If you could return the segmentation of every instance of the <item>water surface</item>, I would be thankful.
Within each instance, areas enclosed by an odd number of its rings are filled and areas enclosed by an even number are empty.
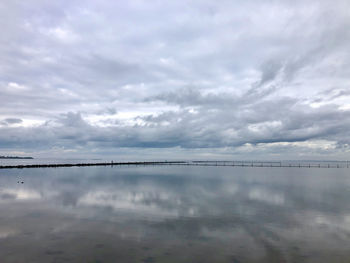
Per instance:
[[[215,167],[160,166],[156,167],[104,167],[24,169],[0,170],[0,262],[212,262],[350,262],[350,178],[348,169]]]

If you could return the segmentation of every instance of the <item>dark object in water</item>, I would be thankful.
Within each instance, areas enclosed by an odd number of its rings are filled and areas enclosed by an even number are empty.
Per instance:
[[[15,156],[0,156],[0,159],[35,159],[33,157],[23,156],[25,157]]]
[[[182,164],[187,164],[187,162],[183,161],[157,162],[158,161],[154,162],[127,162],[109,163],[111,162],[105,163],[85,163],[65,164],[38,164],[18,165],[0,165],[0,169],[8,169],[15,168],[19,169],[26,168],[49,168],[68,167],[75,167],[96,166],[111,166],[116,165],[114,166],[121,165],[119,166],[126,165],[161,165]]]

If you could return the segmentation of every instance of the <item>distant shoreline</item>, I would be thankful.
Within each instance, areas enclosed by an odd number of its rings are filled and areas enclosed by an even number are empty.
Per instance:
[[[0,156],[0,159],[35,159],[32,157],[26,157],[12,156]]]

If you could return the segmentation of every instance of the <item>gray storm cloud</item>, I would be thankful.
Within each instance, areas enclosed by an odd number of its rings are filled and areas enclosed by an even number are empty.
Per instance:
[[[132,152],[141,156],[147,149],[155,155],[166,153],[171,156],[171,148],[178,152],[176,157],[195,152],[207,157],[212,153],[250,157],[282,157],[299,158],[314,156],[325,158],[348,158],[350,139],[348,131],[350,127],[350,56],[348,50],[350,42],[350,3],[344,0],[328,1],[223,1],[216,3],[209,1],[178,1],[174,2],[148,1],[113,2],[109,1],[80,1],[48,2],[37,0],[4,2],[0,4],[0,20],[2,32],[0,43],[0,154],[15,151],[52,153],[56,152],[82,154],[93,153],[97,155]]]

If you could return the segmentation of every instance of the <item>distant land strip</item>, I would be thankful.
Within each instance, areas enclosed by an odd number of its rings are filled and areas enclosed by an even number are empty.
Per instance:
[[[176,165],[199,166],[220,166],[243,167],[273,167],[296,168],[349,168],[350,162],[345,162],[341,164],[306,163],[303,162],[299,163],[295,163],[271,162],[253,162],[221,161],[161,161],[129,162],[115,162],[111,162],[95,163],[55,164],[39,164],[17,165],[0,165],[0,169],[9,169],[36,168],[48,168],[71,167],[76,167],[99,166],[124,166],[133,165],[137,166],[168,165]]]
[[[0,156],[0,159],[35,159],[32,157],[27,157],[13,156]]]

